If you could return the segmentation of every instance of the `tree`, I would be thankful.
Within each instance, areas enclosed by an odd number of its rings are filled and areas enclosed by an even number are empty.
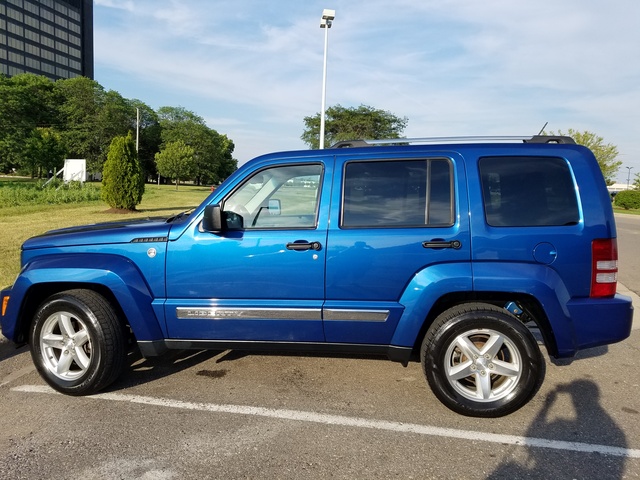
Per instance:
[[[398,117],[389,112],[364,105],[354,108],[344,108],[340,104],[327,109],[325,119],[325,145],[332,145],[339,141],[361,139],[400,138],[408,123],[407,117]],[[319,148],[320,112],[312,116],[304,118],[305,129],[300,138],[312,149]]]
[[[181,140],[177,140],[166,145],[163,150],[155,155],[157,169],[160,175],[176,180],[175,181],[177,191],[180,180],[191,177],[195,169],[194,156],[194,149],[186,144]]]
[[[550,131],[550,135],[568,136],[574,139],[577,144],[588,147],[593,153],[597,160],[607,185],[612,185],[615,181],[615,176],[623,162],[617,160],[618,150],[616,146],[612,144],[605,144],[603,138],[591,132],[587,131],[580,132],[570,128],[566,134],[561,131],[555,133]]]
[[[194,164],[190,174],[185,178],[192,177],[197,185],[216,183],[228,176],[229,169],[233,164],[237,169],[237,162],[231,157],[233,150],[233,144],[225,135],[221,135],[215,130],[208,127],[203,118],[181,107],[161,107],[158,112],[159,121],[162,128],[162,141],[164,146],[171,142],[184,141],[193,149]]]
[[[26,150],[28,141],[32,136],[35,129],[39,127],[47,127],[55,122],[58,103],[54,94],[54,83],[46,77],[29,74],[23,74],[8,78],[0,75],[0,171],[8,173],[15,169],[20,170],[30,171],[30,164]]]
[[[115,137],[111,143],[106,161],[105,161],[102,173],[102,185],[101,198],[111,207],[117,209],[133,210],[141,202],[144,191],[144,176],[138,160],[135,148],[135,143],[130,132],[126,137],[122,136]]]
[[[62,167],[67,153],[67,149],[59,133],[50,128],[36,128],[26,143],[26,164],[31,170],[32,177],[41,176],[42,172],[48,172]]]
[[[58,122],[61,126],[63,137],[73,158],[82,158],[87,160],[87,170],[91,173],[96,173],[101,171],[109,151],[112,140],[117,136],[125,136],[135,128],[135,108],[116,91],[107,91],[96,81],[83,77],[75,78],[58,80],[55,84],[56,91],[60,97],[59,114]]]

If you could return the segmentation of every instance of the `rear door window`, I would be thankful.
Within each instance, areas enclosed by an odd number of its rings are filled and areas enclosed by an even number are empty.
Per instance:
[[[483,157],[479,162],[484,202],[485,216],[488,224],[496,227],[553,226],[576,225],[580,219],[576,189],[571,172],[567,163],[564,159],[552,157]]]
[[[453,225],[453,205],[452,166],[448,159],[421,159],[423,160],[357,161],[351,162],[345,165],[342,219],[341,226],[345,228],[390,227],[416,227]]]

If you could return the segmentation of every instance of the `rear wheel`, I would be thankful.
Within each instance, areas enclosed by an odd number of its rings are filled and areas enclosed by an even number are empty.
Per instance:
[[[470,303],[452,308],[442,313],[427,332],[421,348],[421,357],[424,373],[433,392],[448,408],[464,415],[482,417],[499,417],[513,412],[528,402],[538,389],[543,379],[545,366],[544,359],[532,334],[521,322],[503,309],[490,304]]]
[[[122,327],[114,310],[106,299],[95,292],[88,290],[71,290],[50,296],[38,309],[30,330],[30,344],[32,358],[40,374],[46,382],[59,392],[74,395],[84,395],[97,392],[113,382],[123,370],[125,361],[125,337]]]

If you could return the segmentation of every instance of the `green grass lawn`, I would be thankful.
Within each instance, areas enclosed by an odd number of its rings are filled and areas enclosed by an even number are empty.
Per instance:
[[[182,184],[177,192],[174,185],[147,185],[141,204],[137,208],[138,212],[121,214],[108,213],[109,207],[101,201],[59,205],[34,205],[0,208],[0,288],[12,284],[19,271],[20,246],[27,238],[54,229],[80,225],[131,219],[153,217],[166,217],[197,206],[203,201],[210,192],[210,187],[196,187]]]

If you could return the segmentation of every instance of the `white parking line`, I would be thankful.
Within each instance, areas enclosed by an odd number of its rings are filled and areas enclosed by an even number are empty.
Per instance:
[[[598,453],[604,455],[633,458],[640,458],[640,450],[612,446],[552,440],[511,435],[505,435],[413,424],[335,415],[321,414],[313,412],[233,405],[188,402],[144,396],[115,393],[101,393],[84,398],[115,401],[178,409],[255,416],[349,427],[365,428],[430,436],[453,438],[481,442],[497,443],[509,445],[552,449],[588,453]],[[10,389],[13,391],[31,393],[59,394],[48,386],[24,385]]]

